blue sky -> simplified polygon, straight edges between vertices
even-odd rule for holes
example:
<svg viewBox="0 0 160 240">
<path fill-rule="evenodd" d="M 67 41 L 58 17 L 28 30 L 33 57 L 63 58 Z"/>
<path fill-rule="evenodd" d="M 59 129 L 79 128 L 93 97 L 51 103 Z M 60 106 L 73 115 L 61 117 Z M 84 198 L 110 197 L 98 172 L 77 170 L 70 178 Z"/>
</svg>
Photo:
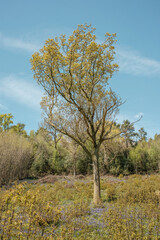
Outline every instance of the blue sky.
<svg viewBox="0 0 160 240">
<path fill-rule="evenodd" d="M 155 133 L 160 133 L 160 64 L 160 0 L 136 0 L 132 1 L 126 0 L 83 0 L 79 1 L 71 0 L 66 1 L 64 0 L 31 0 L 8 0 L 4 1 L 0 0 L 0 113 L 12 113 L 14 116 L 14 123 L 20 122 L 26 124 L 26 129 L 28 132 L 32 129 L 37 130 L 40 122 L 42 121 L 41 115 L 40 102 L 43 95 L 43 90 L 37 84 L 33 77 L 29 60 L 34 52 L 43 46 L 46 39 L 62 34 L 70 35 L 77 25 L 87 23 L 96 28 L 96 34 L 99 41 L 103 40 L 105 32 L 117 33 L 116 56 L 116 61 L 119 65 L 119 70 L 110 81 L 112 88 L 126 102 L 120 109 L 120 112 L 117 118 L 120 122 L 126 119 L 134 122 L 142 113 L 143 119 L 135 125 L 137 131 L 140 127 L 144 127 L 148 134 L 148 137 L 153 137 Z"/>
</svg>

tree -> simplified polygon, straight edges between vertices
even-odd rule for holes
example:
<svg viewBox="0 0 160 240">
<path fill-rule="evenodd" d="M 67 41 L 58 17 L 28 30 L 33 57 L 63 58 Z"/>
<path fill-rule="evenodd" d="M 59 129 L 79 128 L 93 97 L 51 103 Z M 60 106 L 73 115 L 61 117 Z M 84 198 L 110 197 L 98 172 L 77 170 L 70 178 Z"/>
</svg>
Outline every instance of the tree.
<svg viewBox="0 0 160 240">
<path fill-rule="evenodd" d="M 135 172 L 136 174 L 138 173 L 147 172 L 149 169 L 149 165 L 148 167 L 149 160 L 148 147 L 147 142 L 143 141 L 140 141 L 136 147 L 130 150 L 132 151 L 129 152 L 129 156 L 134 167 Z"/>
<path fill-rule="evenodd" d="M 74 176 L 75 177 L 77 173 L 77 161 L 78 147 L 79 145 L 74 141 L 70 141 L 69 143 L 68 141 L 68 145 L 67 147 L 70 154 L 70 157 L 72 161 L 73 174 Z"/>
<path fill-rule="evenodd" d="M 35 134 L 32 130 L 30 133 L 30 141 L 32 144 L 34 152 L 34 161 L 32 165 L 32 169 L 31 170 L 33 174 L 41 174 L 50 172 L 52 169 L 51 165 L 53 154 L 53 145 L 52 138 L 47 130 L 41 127 L 37 130 L 37 131 Z"/>
<path fill-rule="evenodd" d="M 0 132 L 3 131 L 5 131 L 9 129 L 11 124 L 13 124 L 12 118 L 13 120 L 13 116 L 10 112 L 9 114 L 0 114 Z"/>
<path fill-rule="evenodd" d="M 160 136 L 159 134 L 155 134 L 154 139 L 150 139 L 148 142 L 148 147 L 149 161 L 150 159 L 149 165 L 150 169 L 153 173 L 153 171 L 159 171 L 160 173 Z"/>
<path fill-rule="evenodd" d="M 109 141 L 103 143 L 103 170 L 114 175 L 118 175 L 122 173 L 125 174 L 129 174 L 130 167 L 129 160 L 127 157 L 128 153 L 129 152 L 127 147 L 126 146 L 125 139 L 119 136 L 119 137 L 112 139 Z"/>
<path fill-rule="evenodd" d="M 114 46 L 116 34 L 112 34 L 106 33 L 104 42 L 102 43 L 97 42 L 94 33 L 95 29 L 90 26 L 92 25 L 79 25 L 73 33 L 68 39 L 63 34 L 58 38 L 47 40 L 43 48 L 38 52 L 34 53 L 31 59 L 32 69 L 34 73 L 34 77 L 37 81 L 44 89 L 48 99 L 46 109 L 48 109 L 46 120 L 51 126 L 59 132 L 71 138 L 79 145 L 80 145 L 92 160 L 93 164 L 94 188 L 94 193 L 93 200 L 95 204 L 99 203 L 101 198 L 100 193 L 99 157 L 100 145 L 109 138 L 108 135 L 111 131 L 114 117 L 117 112 L 121 102 L 120 98 L 109 88 L 108 81 L 116 70 L 117 70 L 118 66 L 114 61 L 115 50 Z M 90 141 L 92 148 L 87 146 L 86 141 Z"/>
<path fill-rule="evenodd" d="M 138 132 L 139 141 L 143 141 L 142 140 L 146 141 L 147 139 L 147 133 L 144 129 L 143 127 L 139 129 Z"/>
<path fill-rule="evenodd" d="M 10 127 L 10 128 L 12 131 L 24 136 L 25 137 L 27 137 L 27 132 L 23 129 L 25 128 L 25 124 L 19 123 L 17 123 L 17 124 Z"/>
<path fill-rule="evenodd" d="M 126 147 L 129 148 L 129 146 L 134 146 L 135 144 L 135 139 L 134 139 L 137 135 L 136 131 L 135 133 L 134 123 L 136 122 L 131 123 L 130 122 L 129 120 L 124 120 L 122 124 L 121 125 L 121 129 L 122 135 L 125 139 L 126 143 Z M 141 118 L 140 119 L 135 122 L 139 121 Z"/>
</svg>

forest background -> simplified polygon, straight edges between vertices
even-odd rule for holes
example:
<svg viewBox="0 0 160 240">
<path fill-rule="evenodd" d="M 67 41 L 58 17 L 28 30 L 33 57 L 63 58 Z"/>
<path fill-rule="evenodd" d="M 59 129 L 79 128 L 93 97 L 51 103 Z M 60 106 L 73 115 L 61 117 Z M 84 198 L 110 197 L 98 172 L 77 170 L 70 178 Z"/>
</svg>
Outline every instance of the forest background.
<svg viewBox="0 0 160 240">
<path fill-rule="evenodd" d="M 80 146 L 79 146 L 73 141 L 59 134 L 55 134 L 52 129 L 44 127 L 40 127 L 37 131 L 31 130 L 29 134 L 24 130 L 25 125 L 21 123 L 14 124 L 12 114 L 0 114 L 0 173 L 1 171 L 0 180 L 0 184 L 7 184 L 12 181 L 25 178 L 43 176 L 47 174 L 66 175 L 70 174 L 73 175 L 80 175 L 78 174 L 88 175 L 92 174 L 92 161 Z M 133 124 L 126 120 L 121 124 L 114 124 L 114 132 L 123 131 L 122 134 L 115 138 L 103 143 L 100 150 L 100 169 L 101 175 L 110 174 L 117 176 L 122 175 L 126 176 L 130 174 L 145 174 L 158 173 L 160 166 L 160 135 L 156 134 L 154 138 L 147 139 L 147 134 L 143 128 L 136 132 Z"/>
</svg>

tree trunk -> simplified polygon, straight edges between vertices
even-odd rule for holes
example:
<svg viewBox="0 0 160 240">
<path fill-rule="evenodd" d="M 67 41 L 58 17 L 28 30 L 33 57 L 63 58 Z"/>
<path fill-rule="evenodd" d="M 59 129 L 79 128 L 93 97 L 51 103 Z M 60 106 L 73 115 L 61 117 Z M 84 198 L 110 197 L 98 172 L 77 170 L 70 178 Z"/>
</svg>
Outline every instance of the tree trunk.
<svg viewBox="0 0 160 240">
<path fill-rule="evenodd" d="M 93 202 L 95 205 L 99 205 L 97 204 L 101 203 L 100 185 L 100 179 L 99 166 L 99 162 L 98 149 L 95 149 L 95 151 L 93 155 L 92 154 L 93 168 L 93 175 L 94 187 Z"/>
</svg>

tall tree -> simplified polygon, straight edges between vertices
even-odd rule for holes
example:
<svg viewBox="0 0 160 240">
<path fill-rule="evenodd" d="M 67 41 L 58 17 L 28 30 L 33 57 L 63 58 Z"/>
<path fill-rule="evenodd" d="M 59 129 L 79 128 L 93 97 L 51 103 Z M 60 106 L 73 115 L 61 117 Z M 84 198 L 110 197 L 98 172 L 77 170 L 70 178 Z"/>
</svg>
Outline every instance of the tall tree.
<svg viewBox="0 0 160 240">
<path fill-rule="evenodd" d="M 112 34 L 106 33 L 104 43 L 97 42 L 94 33 L 95 29 L 90 26 L 92 25 L 79 25 L 73 33 L 68 39 L 63 34 L 58 38 L 47 40 L 43 48 L 38 52 L 34 53 L 31 59 L 32 69 L 34 72 L 34 77 L 40 85 L 42 85 L 45 91 L 48 101 L 46 108 L 48 108 L 46 120 L 51 126 L 59 132 L 73 139 L 76 143 L 80 145 L 92 160 L 93 164 L 94 190 L 93 202 L 97 204 L 101 201 L 100 190 L 99 159 L 99 152 L 101 144 L 108 139 L 112 128 L 114 118 L 121 103 L 120 98 L 108 87 L 108 80 L 112 77 L 113 73 L 117 70 L 118 66 L 114 61 L 115 50 L 114 46 L 116 34 Z M 85 143 L 90 141 L 92 148 Z"/>
</svg>

